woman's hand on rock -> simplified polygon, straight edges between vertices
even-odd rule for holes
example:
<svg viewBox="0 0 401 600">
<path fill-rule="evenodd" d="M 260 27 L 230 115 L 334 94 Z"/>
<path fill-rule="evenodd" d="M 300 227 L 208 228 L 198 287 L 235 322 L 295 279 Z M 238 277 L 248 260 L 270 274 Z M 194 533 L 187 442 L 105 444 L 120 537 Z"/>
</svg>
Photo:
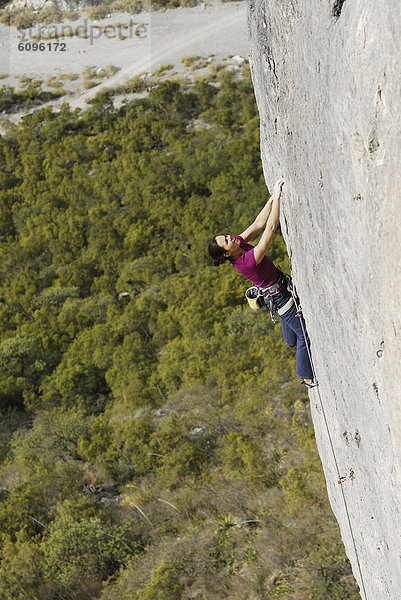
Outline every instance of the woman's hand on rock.
<svg viewBox="0 0 401 600">
<path fill-rule="evenodd" d="M 280 179 L 276 181 L 274 185 L 274 195 L 278 197 L 279 197 L 282 191 L 282 187 L 284 184 L 284 179 Z"/>
</svg>

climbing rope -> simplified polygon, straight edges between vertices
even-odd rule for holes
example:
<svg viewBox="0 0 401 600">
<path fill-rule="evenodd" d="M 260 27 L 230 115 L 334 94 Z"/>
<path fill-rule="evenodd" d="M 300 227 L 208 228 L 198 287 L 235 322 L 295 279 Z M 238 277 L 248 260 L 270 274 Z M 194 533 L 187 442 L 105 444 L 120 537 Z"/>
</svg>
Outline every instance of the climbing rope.
<svg viewBox="0 0 401 600">
<path fill-rule="evenodd" d="M 316 372 L 312 358 L 305 327 L 304 321 L 302 317 L 302 309 L 299 303 L 294 284 L 290 280 L 289 285 L 289 289 L 292 295 L 297 312 L 297 316 L 299 316 L 303 334 L 312 370 L 314 382 L 316 383 L 315 389 L 316 389 L 319 399 L 320 405 L 326 428 L 337 472 L 339 483 L 342 482 L 338 463 L 325 411 L 324 406 L 320 392 L 319 385 L 316 375 Z M 363 576 L 355 539 L 352 526 L 346 498 L 343 485 L 340 485 L 343 499 L 350 533 L 353 545 L 364 596 L 366 600 L 368 600 Z"/>
</svg>

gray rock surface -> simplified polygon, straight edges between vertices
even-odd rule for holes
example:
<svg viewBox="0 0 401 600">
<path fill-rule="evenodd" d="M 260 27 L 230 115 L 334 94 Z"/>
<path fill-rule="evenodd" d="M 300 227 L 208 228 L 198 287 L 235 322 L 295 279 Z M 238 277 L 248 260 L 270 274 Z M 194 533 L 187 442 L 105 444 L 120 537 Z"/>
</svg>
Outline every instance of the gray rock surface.
<svg viewBox="0 0 401 600">
<path fill-rule="evenodd" d="M 266 181 L 270 187 L 282 175 L 285 179 L 281 222 L 312 343 L 312 353 L 320 387 L 309 392 L 317 442 L 326 478 L 329 496 L 362 597 L 367 600 L 399 600 L 401 596 L 401 254 L 401 2 L 395 0 L 247 0 L 251 68 L 261 120 L 261 149 Z M 346 477 L 341 485 L 339 476 Z"/>
</svg>

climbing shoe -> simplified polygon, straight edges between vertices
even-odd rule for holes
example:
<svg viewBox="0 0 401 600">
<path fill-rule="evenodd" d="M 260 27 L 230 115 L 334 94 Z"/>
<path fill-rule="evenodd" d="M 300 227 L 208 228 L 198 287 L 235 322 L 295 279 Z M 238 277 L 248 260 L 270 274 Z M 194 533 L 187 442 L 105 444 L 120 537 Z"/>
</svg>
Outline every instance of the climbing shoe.
<svg viewBox="0 0 401 600">
<path fill-rule="evenodd" d="M 306 388 L 311 389 L 317 386 L 317 381 L 314 380 L 311 382 L 310 383 L 305 381 L 306 380 L 302 380 L 301 382 Z"/>
</svg>

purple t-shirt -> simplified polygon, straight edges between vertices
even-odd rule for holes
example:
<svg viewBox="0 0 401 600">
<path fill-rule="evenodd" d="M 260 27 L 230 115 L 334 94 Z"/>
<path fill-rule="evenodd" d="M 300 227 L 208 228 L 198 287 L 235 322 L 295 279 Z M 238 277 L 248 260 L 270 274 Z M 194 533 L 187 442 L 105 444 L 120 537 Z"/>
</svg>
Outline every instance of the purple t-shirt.
<svg viewBox="0 0 401 600">
<path fill-rule="evenodd" d="M 235 238 L 240 240 L 240 247 L 246 251 L 239 257 L 231 262 L 238 271 L 240 273 L 259 287 L 267 287 L 276 282 L 280 275 L 279 271 L 268 257 L 264 256 L 262 260 L 259 264 L 256 263 L 254 255 L 254 246 L 244 241 L 240 235 L 235 236 Z"/>
</svg>

